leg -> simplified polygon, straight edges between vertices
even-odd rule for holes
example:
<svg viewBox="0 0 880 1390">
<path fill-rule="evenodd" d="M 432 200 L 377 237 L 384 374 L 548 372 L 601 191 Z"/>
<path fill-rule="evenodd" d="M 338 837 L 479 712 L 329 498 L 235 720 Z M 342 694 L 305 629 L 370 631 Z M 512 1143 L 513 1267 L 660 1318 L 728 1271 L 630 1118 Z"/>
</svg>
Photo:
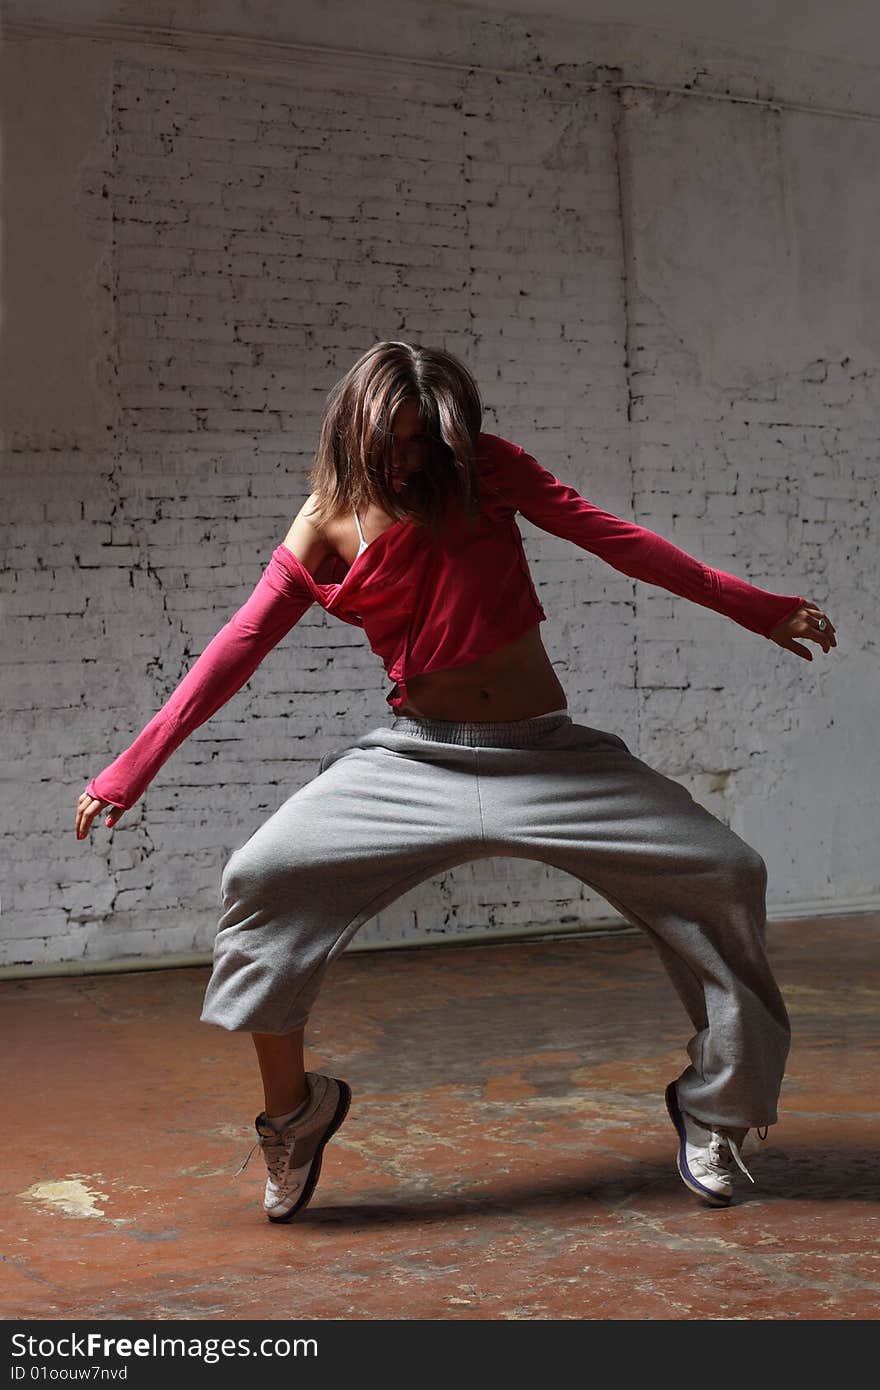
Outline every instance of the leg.
<svg viewBox="0 0 880 1390">
<path fill-rule="evenodd" d="M 598 891 L 628 919 L 648 933 L 696 1030 L 687 1048 L 691 1062 L 677 1083 L 681 1107 L 709 1124 L 745 1128 L 773 1124 L 790 1039 L 787 1012 L 767 959 L 764 942 L 766 865 L 754 850 L 695 801 L 686 788 L 650 768 L 613 735 L 573 723 L 530 751 L 520 766 L 514 749 L 479 749 L 479 782 L 487 833 L 498 846 L 493 852 L 540 859 L 571 874 Z"/>
<path fill-rule="evenodd" d="M 383 747 L 381 734 L 371 744 L 368 737 L 323 764 L 319 775 L 293 795 L 229 860 L 221 881 L 222 916 L 215 949 L 215 967 L 206 995 L 203 1020 L 252 1033 L 264 1084 L 265 1110 L 256 1120 L 257 1137 L 268 1171 L 263 1206 L 271 1222 L 289 1221 L 309 1202 L 319 1177 L 324 1147 L 345 1118 L 351 1097 L 346 1082 L 304 1071 L 303 1026 L 327 966 L 366 920 L 417 882 L 481 852 L 479 809 L 471 750 L 455 749 L 437 766 L 424 746 L 408 759 L 399 744 Z M 273 1124 L 269 1118 L 300 1110 L 286 1123 Z"/>
<path fill-rule="evenodd" d="M 264 1091 L 265 1113 L 268 1117 L 283 1115 L 298 1108 L 307 1097 L 303 1050 L 304 1029 L 299 1029 L 283 1035 L 263 1034 L 252 1034 L 260 1068 Z"/>
<path fill-rule="evenodd" d="M 473 769 L 473 749 L 453 749 L 447 762 L 436 766 L 429 749 L 420 747 L 413 758 L 380 742 L 364 747 L 368 736 L 323 765 L 324 770 L 298 790 L 229 859 L 221 880 L 222 914 L 215 943 L 214 968 L 205 996 L 202 1019 L 231 1030 L 279 1036 L 302 1030 L 329 963 L 338 956 L 362 924 L 417 883 L 481 853 L 479 805 Z"/>
</svg>

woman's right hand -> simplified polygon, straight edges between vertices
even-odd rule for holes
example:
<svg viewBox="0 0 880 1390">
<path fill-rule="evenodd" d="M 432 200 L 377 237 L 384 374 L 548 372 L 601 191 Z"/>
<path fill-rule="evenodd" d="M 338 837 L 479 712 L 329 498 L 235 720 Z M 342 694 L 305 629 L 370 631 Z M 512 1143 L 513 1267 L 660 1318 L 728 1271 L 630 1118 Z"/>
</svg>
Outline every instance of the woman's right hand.
<svg viewBox="0 0 880 1390">
<path fill-rule="evenodd" d="M 104 800 L 92 796 L 86 790 L 81 794 L 77 804 L 76 823 L 76 839 L 86 838 L 94 820 L 103 810 L 109 808 L 110 812 L 106 822 L 107 828 L 113 828 L 124 813 L 124 809 Z"/>
</svg>

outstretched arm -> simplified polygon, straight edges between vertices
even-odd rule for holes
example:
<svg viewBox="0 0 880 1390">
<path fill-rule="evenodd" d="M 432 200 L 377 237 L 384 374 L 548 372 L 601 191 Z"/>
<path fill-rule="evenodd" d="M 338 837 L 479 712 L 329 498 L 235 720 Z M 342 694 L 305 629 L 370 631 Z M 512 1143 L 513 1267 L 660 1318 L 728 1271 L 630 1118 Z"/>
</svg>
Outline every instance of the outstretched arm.
<svg viewBox="0 0 880 1390">
<path fill-rule="evenodd" d="M 124 753 L 89 782 L 79 800 L 76 821 L 77 837 L 82 839 L 102 805 L 108 804 L 120 809 L 111 813 L 107 825 L 115 824 L 121 814 L 137 801 L 166 760 L 194 730 L 204 723 L 246 683 L 268 652 L 280 642 L 315 600 L 313 592 L 283 564 L 276 548 L 252 594 L 209 643 L 169 698 Z M 308 501 L 289 530 L 285 543 L 312 573 L 329 548 L 307 517 Z"/>
<path fill-rule="evenodd" d="M 752 585 L 735 576 L 707 566 L 656 533 L 594 506 L 569 485 L 560 481 L 523 450 L 505 457 L 493 481 L 510 504 L 536 525 L 595 554 L 626 575 L 656 585 L 719 612 L 760 635 L 769 637 L 785 619 L 794 618 L 807 601 L 802 596 L 777 594 Z"/>
</svg>

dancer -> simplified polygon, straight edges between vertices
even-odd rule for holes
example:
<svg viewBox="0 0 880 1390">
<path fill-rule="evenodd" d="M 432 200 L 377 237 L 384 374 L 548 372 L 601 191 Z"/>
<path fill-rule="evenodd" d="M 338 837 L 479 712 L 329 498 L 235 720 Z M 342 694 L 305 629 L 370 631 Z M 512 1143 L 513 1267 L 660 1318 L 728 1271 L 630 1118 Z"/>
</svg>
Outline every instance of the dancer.
<svg viewBox="0 0 880 1390">
<path fill-rule="evenodd" d="M 698 561 L 653 532 L 598 508 L 515 444 L 483 431 L 479 390 L 467 369 L 449 352 L 383 341 L 362 356 L 328 395 L 307 499 L 246 602 L 214 637 L 171 696 L 127 750 L 87 784 L 75 812 L 78 839 L 105 808 L 110 827 L 135 803 L 171 753 L 234 694 L 313 603 L 363 631 L 388 672 L 392 721 L 323 756 L 318 773 L 296 790 L 228 859 L 219 885 L 222 907 L 202 1020 L 253 1036 L 265 1095 L 255 1131 L 268 1170 L 263 1206 L 270 1221 L 288 1221 L 307 1206 L 318 1180 L 324 1147 L 347 1115 L 351 1091 L 344 1080 L 304 1071 L 303 1032 L 326 970 L 364 923 L 416 884 L 467 860 L 511 855 L 545 861 L 589 884 L 650 938 L 693 1024 L 688 1066 L 666 1089 L 666 1105 L 678 1135 L 677 1167 L 685 1184 L 709 1205 L 729 1204 L 747 1130 L 773 1125 L 789 1044 L 789 1017 L 764 949 L 766 866 L 760 855 L 673 781 L 635 757 L 621 736 L 574 720 L 539 629 L 546 616 L 530 576 L 515 513 L 607 561 L 615 569 L 711 609 L 808 661 L 807 639 L 827 653 L 837 645 L 834 626 L 814 601 L 764 590 Z"/>
</svg>

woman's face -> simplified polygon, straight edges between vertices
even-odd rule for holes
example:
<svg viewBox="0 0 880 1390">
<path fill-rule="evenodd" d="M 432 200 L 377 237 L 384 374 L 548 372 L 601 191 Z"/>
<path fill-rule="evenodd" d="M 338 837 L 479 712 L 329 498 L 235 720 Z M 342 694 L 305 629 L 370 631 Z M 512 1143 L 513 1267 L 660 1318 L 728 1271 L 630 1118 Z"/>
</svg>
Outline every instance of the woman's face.
<svg viewBox="0 0 880 1390">
<path fill-rule="evenodd" d="M 424 444 L 425 432 L 420 416 L 419 402 L 415 400 L 405 400 L 396 410 L 392 423 L 392 481 L 396 491 L 405 487 L 410 475 L 421 467 L 424 460 Z"/>
</svg>

